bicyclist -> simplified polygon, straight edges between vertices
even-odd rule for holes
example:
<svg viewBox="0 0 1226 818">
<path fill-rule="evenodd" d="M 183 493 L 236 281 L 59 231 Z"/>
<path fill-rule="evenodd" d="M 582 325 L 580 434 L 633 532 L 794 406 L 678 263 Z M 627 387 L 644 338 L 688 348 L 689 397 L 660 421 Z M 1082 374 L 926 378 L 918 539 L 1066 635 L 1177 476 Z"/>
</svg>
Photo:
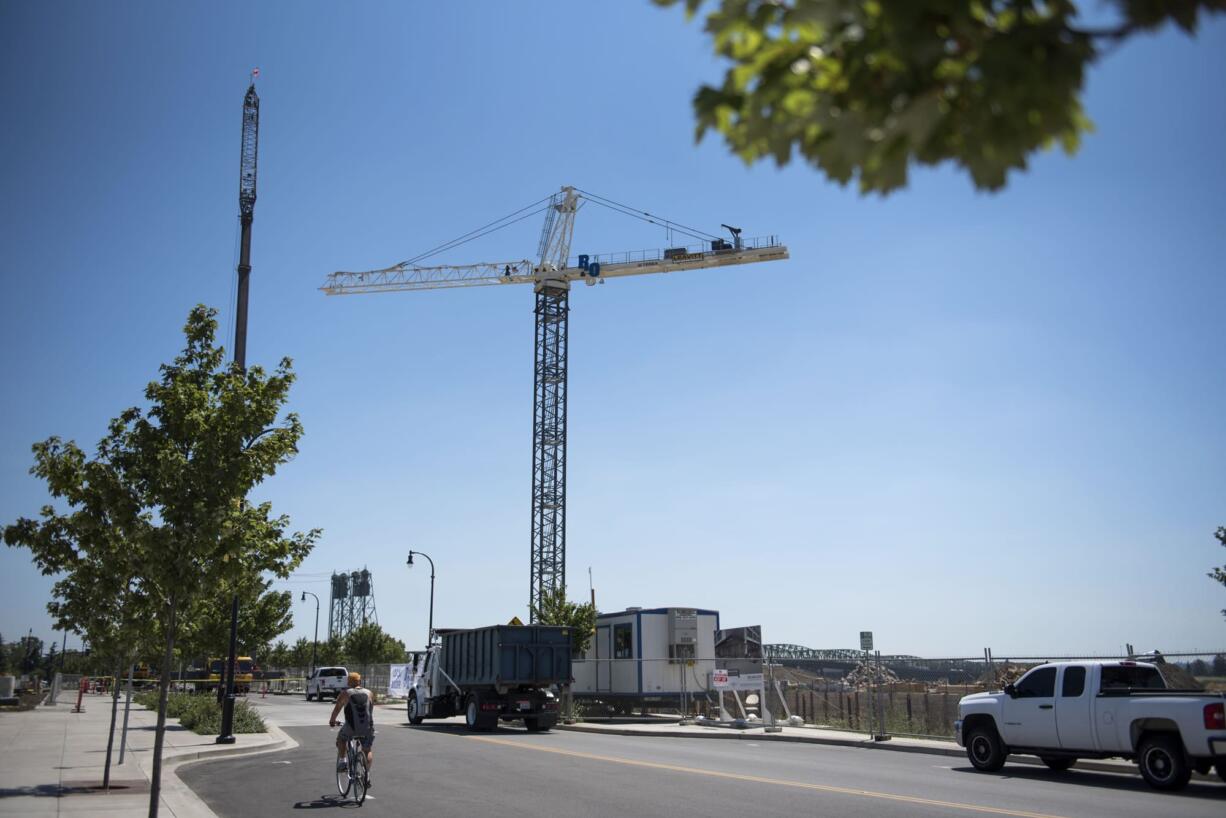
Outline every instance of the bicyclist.
<svg viewBox="0 0 1226 818">
<path fill-rule="evenodd" d="M 368 778 L 373 759 L 373 744 L 375 733 L 373 715 L 373 698 L 370 691 L 361 686 L 361 674 L 351 671 L 348 675 L 348 689 L 343 691 L 338 695 L 329 720 L 329 727 L 337 726 L 337 715 L 344 707 L 345 721 L 336 740 L 337 754 L 337 771 L 346 770 L 347 762 L 346 745 L 351 738 L 358 738 L 366 757 Z"/>
</svg>

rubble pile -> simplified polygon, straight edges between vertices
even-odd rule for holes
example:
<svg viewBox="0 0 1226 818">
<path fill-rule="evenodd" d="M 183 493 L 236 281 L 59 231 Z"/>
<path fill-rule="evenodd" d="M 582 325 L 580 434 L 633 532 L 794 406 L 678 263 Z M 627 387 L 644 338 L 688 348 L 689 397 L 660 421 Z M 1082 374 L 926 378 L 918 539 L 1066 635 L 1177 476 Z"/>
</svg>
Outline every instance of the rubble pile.
<svg viewBox="0 0 1226 818">
<path fill-rule="evenodd" d="M 887 667 L 862 662 L 856 664 L 844 677 L 843 681 L 849 688 L 866 688 L 872 685 L 886 685 L 900 683 L 899 677 Z"/>
<path fill-rule="evenodd" d="M 990 666 L 978 680 L 989 690 L 1001 690 L 1007 684 L 1015 682 L 1034 666 L 1009 663 L 1001 663 Z"/>
</svg>

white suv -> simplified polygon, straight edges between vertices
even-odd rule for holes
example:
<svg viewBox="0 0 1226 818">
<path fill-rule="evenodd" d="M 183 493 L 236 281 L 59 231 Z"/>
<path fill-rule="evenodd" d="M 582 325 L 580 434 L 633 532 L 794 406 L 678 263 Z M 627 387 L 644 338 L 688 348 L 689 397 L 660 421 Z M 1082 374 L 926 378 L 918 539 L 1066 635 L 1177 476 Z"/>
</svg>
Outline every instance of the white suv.
<svg viewBox="0 0 1226 818">
<path fill-rule="evenodd" d="M 311 701 L 316 698 L 322 701 L 328 695 L 335 700 L 339 693 L 348 687 L 348 670 L 344 667 L 319 667 L 308 678 L 306 684 L 306 700 Z"/>
</svg>

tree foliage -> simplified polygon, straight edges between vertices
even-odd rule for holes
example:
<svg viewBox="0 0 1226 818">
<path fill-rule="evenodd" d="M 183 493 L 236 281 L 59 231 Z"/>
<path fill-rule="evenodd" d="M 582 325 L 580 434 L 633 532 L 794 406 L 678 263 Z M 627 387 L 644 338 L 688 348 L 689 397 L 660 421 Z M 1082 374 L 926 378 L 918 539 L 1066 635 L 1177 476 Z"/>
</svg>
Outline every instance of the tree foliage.
<svg viewBox="0 0 1226 818">
<path fill-rule="evenodd" d="M 268 572 L 285 578 L 309 552 L 320 532 L 288 533 L 289 518 L 272 514 L 271 503 L 246 503 L 248 493 L 294 455 L 303 430 L 295 413 L 280 416 L 294 378 L 288 358 L 272 372 L 225 363 L 225 351 L 217 345 L 215 311 L 201 305 L 192 310 L 184 328 L 186 347 L 145 389 L 146 409 L 129 408 L 112 420 L 92 459 L 74 443 L 52 438 L 35 446 L 34 474 L 44 479 L 52 497 L 69 507 L 64 513 L 47 504 L 37 520 L 23 518 L 4 529 L 5 542 L 29 548 L 44 572 L 73 574 L 87 565 L 90 581 L 103 584 L 97 595 L 113 599 L 138 598 L 149 612 L 145 627 L 154 629 L 162 646 L 160 701 L 150 798 L 153 813 L 158 803 L 167 688 L 182 616 L 194 614 L 201 600 Z M 81 602 L 94 598 L 74 580 L 72 589 L 57 586 L 57 592 L 79 593 Z"/>
<path fill-rule="evenodd" d="M 595 630 L 597 612 L 592 603 L 576 603 L 567 599 L 565 587 L 560 587 L 541 596 L 539 608 L 533 610 L 533 618 L 541 624 L 565 626 L 571 628 L 572 655 L 576 658 L 582 657 L 586 652 Z"/>
<path fill-rule="evenodd" d="M 392 663 L 403 662 L 406 654 L 405 644 L 384 631 L 377 623 L 367 622 L 353 629 L 344 639 L 344 650 L 349 659 L 355 664 L 364 665 L 387 662 Z"/>
<path fill-rule="evenodd" d="M 292 627 L 292 593 L 287 591 L 269 591 L 272 581 L 257 575 L 247 575 L 218 587 L 215 592 L 203 596 L 197 601 L 191 614 L 185 617 L 184 634 L 181 641 L 183 654 L 197 658 L 220 657 L 228 654 L 232 596 L 238 595 L 240 602 L 237 634 L 239 655 L 257 656 L 265 654 L 271 642 Z"/>
<path fill-rule="evenodd" d="M 698 140 L 714 129 L 747 164 L 770 156 L 782 167 L 795 153 L 842 185 L 857 178 L 861 192 L 886 193 L 906 185 L 909 165 L 952 162 L 969 173 L 976 188 L 994 190 L 1004 187 L 1009 170 L 1025 169 L 1030 155 L 1058 144 L 1071 154 L 1092 125 L 1081 104 L 1086 69 L 1127 37 L 1173 22 L 1188 34 L 1195 33 L 1201 15 L 1226 10 L 1226 0 L 1104 0 L 1114 24 L 1096 29 L 1082 23 L 1080 3 L 1069 0 L 684 0 L 690 16 L 707 6 L 706 26 L 718 55 L 732 61 L 720 86 L 701 86 L 694 98 Z M 673 6 L 682 0 L 654 0 L 658 5 Z"/>
<path fill-rule="evenodd" d="M 1207 575 L 1211 578 L 1225 586 L 1226 586 L 1226 566 L 1216 567 Z M 1226 547 L 1226 527 L 1219 527 L 1216 532 L 1215 536 L 1223 547 Z M 1222 609 L 1222 614 L 1226 617 L 1226 609 Z"/>
</svg>

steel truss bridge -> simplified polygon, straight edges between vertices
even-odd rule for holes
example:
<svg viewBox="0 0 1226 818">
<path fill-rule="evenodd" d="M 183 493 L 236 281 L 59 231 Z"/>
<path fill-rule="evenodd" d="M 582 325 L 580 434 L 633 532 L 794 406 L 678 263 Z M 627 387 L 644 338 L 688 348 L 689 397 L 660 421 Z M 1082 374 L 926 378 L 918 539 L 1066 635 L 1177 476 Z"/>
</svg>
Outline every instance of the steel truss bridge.
<svg viewBox="0 0 1226 818">
<path fill-rule="evenodd" d="M 854 649 L 814 649 L 794 644 L 775 643 L 763 645 L 763 649 L 766 656 L 773 659 L 782 659 L 842 662 L 855 662 L 864 660 L 865 651 Z M 881 655 L 882 662 L 912 662 L 921 658 L 913 655 Z"/>
</svg>

